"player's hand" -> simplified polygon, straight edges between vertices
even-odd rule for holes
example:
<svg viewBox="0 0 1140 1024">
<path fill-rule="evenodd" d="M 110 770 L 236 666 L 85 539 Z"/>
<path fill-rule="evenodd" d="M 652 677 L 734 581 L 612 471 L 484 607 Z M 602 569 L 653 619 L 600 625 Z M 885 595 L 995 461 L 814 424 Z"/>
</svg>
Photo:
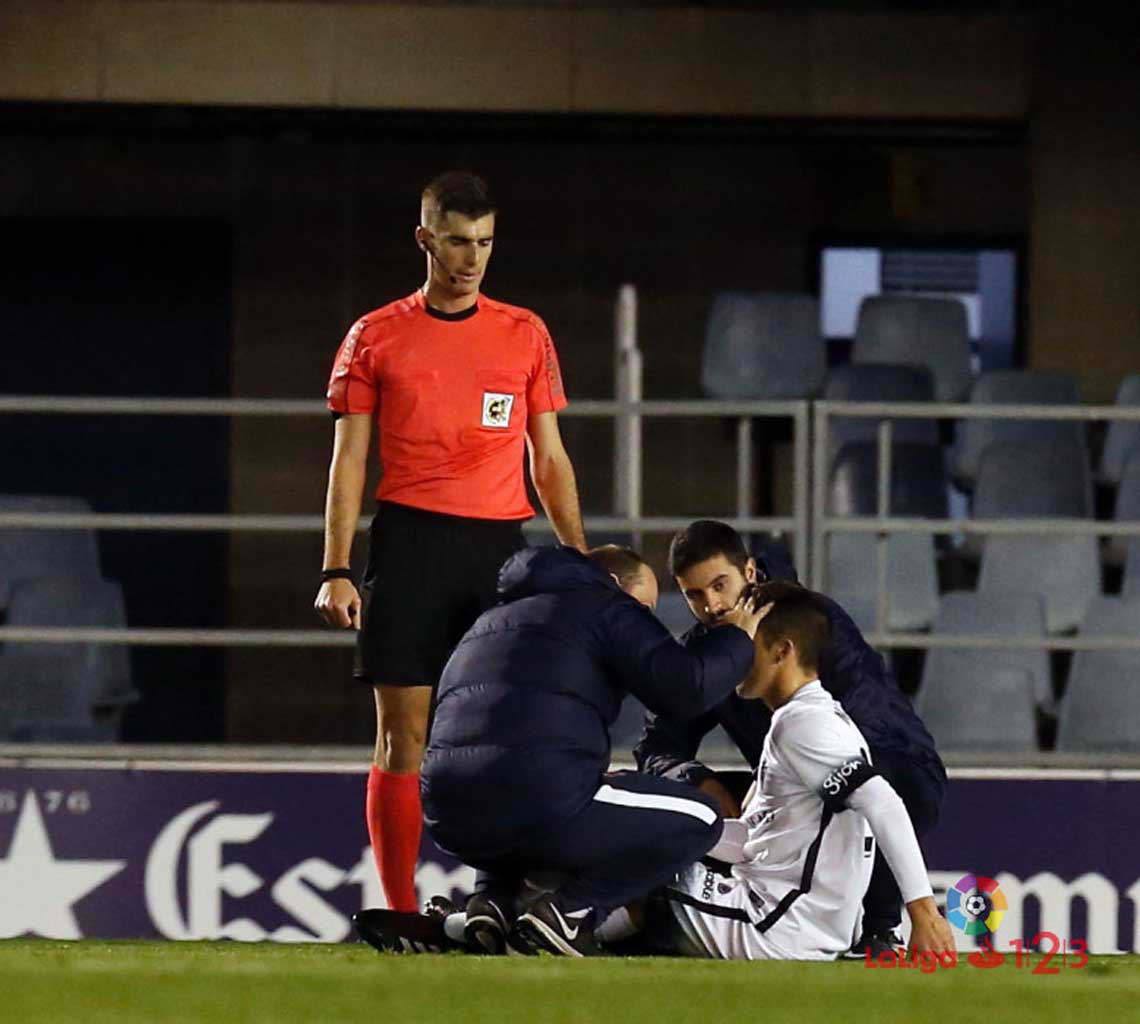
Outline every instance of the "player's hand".
<svg viewBox="0 0 1140 1024">
<path fill-rule="evenodd" d="M 759 605 L 755 587 L 750 585 L 743 590 L 734 607 L 722 616 L 720 622 L 735 625 L 744 630 L 750 638 L 754 638 L 759 624 L 771 610 L 773 606 L 771 602 Z"/>
<path fill-rule="evenodd" d="M 351 580 L 338 578 L 322 583 L 315 602 L 315 608 L 318 614 L 328 625 L 339 628 L 360 629 L 361 599 L 355 586 Z"/>
<path fill-rule="evenodd" d="M 907 903 L 907 909 L 912 925 L 909 948 L 912 953 L 930 951 L 938 954 L 951 952 L 955 949 L 952 931 L 949 925 L 939 912 L 933 898 L 927 897 Z"/>
<path fill-rule="evenodd" d="M 731 792 L 717 779 L 710 777 L 701 781 L 697 788 L 714 799 L 719 804 L 723 818 L 738 818 L 742 812 L 740 806 Z"/>
</svg>

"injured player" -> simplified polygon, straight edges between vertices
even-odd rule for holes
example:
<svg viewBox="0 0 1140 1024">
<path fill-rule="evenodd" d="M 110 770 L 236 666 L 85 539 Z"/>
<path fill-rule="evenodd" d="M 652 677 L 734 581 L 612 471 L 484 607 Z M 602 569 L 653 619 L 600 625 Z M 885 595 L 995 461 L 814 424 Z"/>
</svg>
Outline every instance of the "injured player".
<svg viewBox="0 0 1140 1024">
<path fill-rule="evenodd" d="M 727 875 L 698 862 L 637 906 L 611 915 L 596 934 L 600 941 L 621 939 L 639 924 L 647 941 L 661 951 L 709 958 L 827 960 L 846 954 L 861 931 L 862 904 L 878 843 L 899 885 L 912 926 L 910 945 L 913 951 L 949 952 L 954 948 L 950 928 L 937 909 L 918 842 L 901 798 L 873 768 L 864 736 L 818 680 L 819 653 L 828 640 L 828 618 L 809 592 L 784 593 L 767 607 L 756 636 L 753 672 L 736 688 L 741 697 L 764 700 L 775 712 L 741 819 L 728 819 L 722 838 L 707 856 L 730 866 Z"/>
</svg>

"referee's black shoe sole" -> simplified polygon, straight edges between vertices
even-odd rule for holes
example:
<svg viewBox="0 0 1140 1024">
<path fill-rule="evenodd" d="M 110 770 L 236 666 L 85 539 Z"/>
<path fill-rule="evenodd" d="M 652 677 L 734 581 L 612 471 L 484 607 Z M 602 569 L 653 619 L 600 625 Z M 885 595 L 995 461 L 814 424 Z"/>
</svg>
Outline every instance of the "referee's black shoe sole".
<svg viewBox="0 0 1140 1024">
<path fill-rule="evenodd" d="M 379 952 L 390 953 L 440 953 L 460 947 L 445 936 L 442 919 L 422 914 L 401 912 L 384 909 L 367 909 L 358 912 L 352 916 L 352 924 L 359 937 Z"/>
</svg>

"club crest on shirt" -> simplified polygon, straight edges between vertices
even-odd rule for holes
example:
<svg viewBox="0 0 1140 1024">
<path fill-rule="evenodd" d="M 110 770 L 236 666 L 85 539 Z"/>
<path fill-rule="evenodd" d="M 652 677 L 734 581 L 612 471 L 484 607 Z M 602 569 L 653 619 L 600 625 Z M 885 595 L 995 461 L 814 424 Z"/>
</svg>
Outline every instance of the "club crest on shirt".
<svg viewBox="0 0 1140 1024">
<path fill-rule="evenodd" d="M 513 394 L 490 392 L 484 392 L 482 404 L 482 427 L 505 429 L 509 426 L 512 408 L 515 398 Z"/>
</svg>

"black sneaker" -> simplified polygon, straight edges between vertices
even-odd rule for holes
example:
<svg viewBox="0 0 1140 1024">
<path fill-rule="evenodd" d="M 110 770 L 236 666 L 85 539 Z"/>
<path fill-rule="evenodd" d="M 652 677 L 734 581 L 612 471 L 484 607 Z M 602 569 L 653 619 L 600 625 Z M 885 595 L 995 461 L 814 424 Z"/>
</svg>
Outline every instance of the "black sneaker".
<svg viewBox="0 0 1140 1024">
<path fill-rule="evenodd" d="M 864 932 L 849 952 L 845 955 L 845 959 L 863 960 L 868 957 L 873 960 L 877 960 L 882 954 L 894 954 L 903 945 L 901 937 L 893 931 Z"/>
<path fill-rule="evenodd" d="M 566 914 L 558 907 L 551 894 L 543 894 L 516 920 L 508 939 L 509 946 L 529 956 L 544 952 L 556 955 L 578 957 L 603 955 L 594 937 L 592 926 L 586 923 L 590 918 L 589 910 Z"/>
<path fill-rule="evenodd" d="M 508 919 L 501 905 L 501 901 L 488 893 L 480 892 L 469 897 L 466 906 L 466 921 L 464 929 L 465 944 L 470 952 L 485 955 L 502 955 L 507 952 Z"/>
<path fill-rule="evenodd" d="M 443 918 L 429 915 L 378 909 L 367 909 L 358 912 L 352 916 L 352 923 L 359 937 L 380 952 L 409 953 L 440 953 L 460 946 L 447 938 L 443 926 Z"/>
</svg>

